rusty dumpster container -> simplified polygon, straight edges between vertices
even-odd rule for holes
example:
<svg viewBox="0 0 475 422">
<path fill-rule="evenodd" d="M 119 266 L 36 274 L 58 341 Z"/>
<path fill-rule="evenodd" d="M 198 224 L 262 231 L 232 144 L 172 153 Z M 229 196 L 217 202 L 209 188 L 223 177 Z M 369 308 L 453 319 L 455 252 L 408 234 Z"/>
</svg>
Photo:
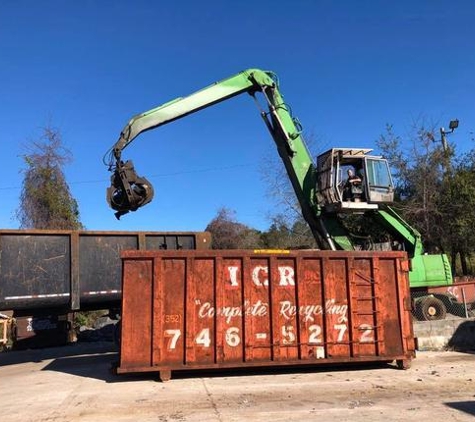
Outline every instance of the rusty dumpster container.
<svg viewBox="0 0 475 422">
<path fill-rule="evenodd" d="M 400 252 L 266 251 L 225 250 L 196 251 L 122 251 L 123 278 L 121 346 L 117 373 L 158 371 L 162 381 L 170 379 L 171 371 L 192 369 L 296 365 L 336 364 L 355 362 L 396 361 L 399 367 L 408 368 L 415 353 L 408 274 L 407 254 Z"/>
</svg>

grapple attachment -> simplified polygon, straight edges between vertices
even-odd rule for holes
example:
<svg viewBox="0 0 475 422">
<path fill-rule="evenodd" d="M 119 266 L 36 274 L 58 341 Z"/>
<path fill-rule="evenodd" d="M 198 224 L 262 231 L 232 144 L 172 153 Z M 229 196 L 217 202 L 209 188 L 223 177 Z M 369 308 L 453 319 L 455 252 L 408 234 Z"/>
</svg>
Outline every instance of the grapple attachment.
<svg viewBox="0 0 475 422">
<path fill-rule="evenodd" d="M 107 200 L 111 208 L 117 211 L 115 215 L 117 219 L 130 211 L 134 211 L 150 202 L 153 198 L 154 192 L 152 185 L 146 178 L 137 176 L 132 161 L 129 160 L 124 163 L 120 161 L 116 164 L 113 175 L 111 177 L 111 185 L 106 191 Z"/>
</svg>

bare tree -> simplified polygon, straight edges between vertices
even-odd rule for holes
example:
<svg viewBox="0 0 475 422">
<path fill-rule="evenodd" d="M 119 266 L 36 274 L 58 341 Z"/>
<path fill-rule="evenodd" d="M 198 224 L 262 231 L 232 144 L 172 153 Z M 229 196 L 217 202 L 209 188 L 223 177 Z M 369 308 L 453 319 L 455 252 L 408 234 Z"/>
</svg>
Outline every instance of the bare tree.
<svg viewBox="0 0 475 422">
<path fill-rule="evenodd" d="M 250 249 L 259 248 L 261 243 L 260 234 L 258 231 L 238 222 L 235 217 L 235 212 L 227 208 L 224 207 L 218 210 L 217 215 L 208 225 L 205 229 L 212 234 L 212 245 L 213 249 Z"/>
<path fill-rule="evenodd" d="M 292 184 L 280 157 L 276 153 L 267 155 L 263 160 L 261 167 L 261 177 L 265 184 L 269 200 L 274 202 L 279 212 L 270 212 L 269 218 L 271 225 L 269 231 L 263 234 L 263 239 L 266 247 L 270 247 L 301 248 L 306 246 L 310 248 L 316 247 L 316 242 L 311 231 L 309 226 L 303 217 L 302 211 Z M 329 148 L 329 143 L 311 134 L 306 137 L 309 150 L 315 150 L 318 142 L 318 150 L 321 152 Z"/>
<path fill-rule="evenodd" d="M 63 167 L 72 160 L 70 151 L 64 147 L 60 132 L 51 126 L 47 126 L 42 129 L 42 133 L 38 140 L 31 141 L 25 146 L 26 153 L 22 156 L 26 166 L 22 171 L 24 177 L 20 199 L 20 205 L 16 213 L 21 228 L 50 229 L 78 229 L 82 228 L 79 217 L 79 211 L 77 202 L 72 196 L 65 178 Z"/>
</svg>

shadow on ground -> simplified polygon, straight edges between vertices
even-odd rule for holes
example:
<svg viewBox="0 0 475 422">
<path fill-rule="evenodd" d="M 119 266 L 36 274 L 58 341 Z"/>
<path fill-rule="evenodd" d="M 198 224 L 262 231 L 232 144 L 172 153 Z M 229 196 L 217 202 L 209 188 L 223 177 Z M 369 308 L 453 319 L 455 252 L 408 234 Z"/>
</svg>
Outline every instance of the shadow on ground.
<svg viewBox="0 0 475 422">
<path fill-rule="evenodd" d="M 450 339 L 447 344 L 447 348 L 451 350 L 462 352 L 475 351 L 475 321 L 473 320 L 463 322 L 459 325 Z"/>
<path fill-rule="evenodd" d="M 97 379 L 109 383 L 121 381 L 112 369 L 118 358 L 117 353 L 111 352 L 103 353 L 87 355 L 58 357 L 53 360 L 42 369 L 44 371 L 51 371 L 60 372 L 76 376 Z"/>
<path fill-rule="evenodd" d="M 30 362 L 40 363 L 49 360 L 41 370 L 46 371 L 54 371 L 82 377 L 97 379 L 108 383 L 152 380 L 159 381 L 159 372 L 148 372 L 117 375 L 114 369 L 119 359 L 116 346 L 111 342 L 85 342 L 59 347 L 0 353 L 0 367 L 8 365 L 20 364 Z M 396 364 L 384 362 L 374 362 L 370 363 L 351 363 L 310 365 L 306 366 L 300 365 L 277 366 L 269 367 L 249 367 L 206 369 L 172 371 L 172 379 L 189 379 L 207 377 L 230 377 L 266 375 L 316 373 L 321 372 L 330 373 L 340 371 L 351 371 L 356 373 L 363 370 L 382 368 L 396 368 Z"/>
<path fill-rule="evenodd" d="M 48 348 L 23 350 L 19 351 L 11 351 L 0 353 L 0 367 L 8 365 L 18 364 L 30 362 L 41 362 L 47 360 L 67 357 L 69 356 L 88 355 L 108 353 L 117 353 L 117 346 L 112 342 L 86 342 L 84 343 L 73 343 L 68 345 Z"/>
<path fill-rule="evenodd" d="M 445 405 L 451 408 L 464 412 L 473 416 L 475 416 L 475 401 L 462 401 L 460 402 L 449 402 L 445 403 Z"/>
<path fill-rule="evenodd" d="M 301 374 L 325 372 L 329 374 L 340 371 L 350 371 L 355 373 L 369 369 L 398 368 L 394 365 L 383 361 L 378 363 L 352 364 L 301 366 L 296 365 L 264 367 L 249 367 L 202 369 L 191 369 L 172 371 L 172 379 L 188 379 L 222 377 L 230 378 L 244 376 L 263 376 L 285 374 L 297 375 Z M 114 353 L 95 355 L 87 355 L 72 357 L 63 357 L 55 359 L 43 368 L 44 371 L 56 371 L 78 376 L 97 379 L 110 383 L 140 381 L 160 381 L 159 371 L 121 374 L 117 376 L 115 369 L 118 362 L 118 355 Z"/>
</svg>

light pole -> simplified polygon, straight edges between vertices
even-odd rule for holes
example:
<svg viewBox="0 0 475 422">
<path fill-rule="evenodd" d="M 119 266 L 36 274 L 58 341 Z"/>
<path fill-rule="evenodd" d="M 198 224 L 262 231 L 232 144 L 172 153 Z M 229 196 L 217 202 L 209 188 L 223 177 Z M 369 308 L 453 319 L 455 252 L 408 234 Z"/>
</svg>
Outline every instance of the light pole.
<svg viewBox="0 0 475 422">
<path fill-rule="evenodd" d="M 441 140 L 444 152 L 447 152 L 448 148 L 446 137 L 446 135 L 453 133 L 456 128 L 458 128 L 459 122 L 458 118 L 449 122 L 449 130 L 447 131 L 442 127 L 440 128 Z"/>
<path fill-rule="evenodd" d="M 444 154 L 444 159 L 445 173 L 451 172 L 450 155 L 449 148 L 447 142 L 446 136 L 449 134 L 453 133 L 456 128 L 458 128 L 459 122 L 458 118 L 449 122 L 449 130 L 446 131 L 443 127 L 440 128 L 441 140 L 442 145 Z"/>
</svg>

